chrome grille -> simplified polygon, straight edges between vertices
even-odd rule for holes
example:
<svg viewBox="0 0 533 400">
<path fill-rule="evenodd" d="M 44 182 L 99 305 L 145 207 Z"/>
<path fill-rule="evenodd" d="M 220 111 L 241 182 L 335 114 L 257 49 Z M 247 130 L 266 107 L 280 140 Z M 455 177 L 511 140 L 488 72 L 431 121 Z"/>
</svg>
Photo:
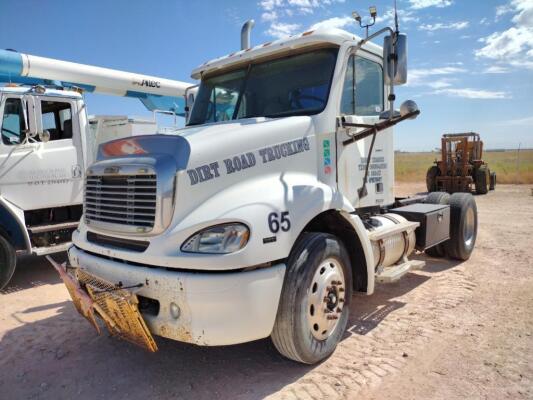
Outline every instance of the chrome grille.
<svg viewBox="0 0 533 400">
<path fill-rule="evenodd" d="M 140 227 L 146 230 L 153 228 L 155 223 L 157 207 L 157 180 L 156 175 L 114 175 L 87 175 L 85 189 L 84 209 L 86 222 L 90 224 L 94 222 L 99 223 L 136 227 Z"/>
</svg>

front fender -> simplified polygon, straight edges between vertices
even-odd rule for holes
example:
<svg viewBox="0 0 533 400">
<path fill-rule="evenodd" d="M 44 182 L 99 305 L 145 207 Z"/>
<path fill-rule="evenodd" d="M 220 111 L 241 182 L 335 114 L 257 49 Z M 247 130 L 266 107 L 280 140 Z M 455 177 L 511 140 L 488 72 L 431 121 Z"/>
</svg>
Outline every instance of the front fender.
<svg viewBox="0 0 533 400">
<path fill-rule="evenodd" d="M 286 258 L 289 254 L 296 240 L 306 225 L 318 214 L 330 209 L 353 211 L 352 207 L 341 194 L 331 187 L 317 180 L 315 176 L 303 173 L 286 172 L 281 174 L 273 174 L 235 184 L 217 193 L 192 211 L 175 227 L 174 231 L 187 232 L 187 237 L 205 227 L 231 221 L 238 221 L 246 224 L 250 229 L 250 239 L 246 247 L 233 255 L 225 256 L 231 265 L 243 267 Z M 272 213 L 276 214 L 270 218 L 279 221 L 279 230 L 276 223 L 269 223 L 269 217 Z M 286 218 L 289 222 L 281 222 L 281 213 L 287 213 Z"/>
</svg>

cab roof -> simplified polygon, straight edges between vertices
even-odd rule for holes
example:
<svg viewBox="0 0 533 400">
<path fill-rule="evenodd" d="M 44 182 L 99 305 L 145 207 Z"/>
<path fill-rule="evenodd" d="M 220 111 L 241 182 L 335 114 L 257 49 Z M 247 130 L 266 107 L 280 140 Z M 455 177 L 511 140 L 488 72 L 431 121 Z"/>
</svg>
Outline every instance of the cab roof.
<svg viewBox="0 0 533 400">
<path fill-rule="evenodd" d="M 237 66 L 240 64 L 245 64 L 251 61 L 272 56 L 278 53 L 287 52 L 288 50 L 299 49 L 320 45 L 327 45 L 340 46 L 348 41 L 357 44 L 362 38 L 344 30 L 333 28 L 319 28 L 315 30 L 311 30 L 292 36 L 261 44 L 245 50 L 241 50 L 206 62 L 192 71 L 191 78 L 200 80 L 203 74 Z M 379 56 L 382 56 L 382 48 L 371 42 L 367 42 L 362 48 Z"/>
<path fill-rule="evenodd" d="M 68 98 L 82 98 L 82 96 L 79 92 L 70 90 L 64 90 L 49 88 L 45 88 L 45 92 L 43 94 L 34 92 L 36 95 L 47 96 L 61 97 Z M 0 93 L 22 94 L 31 93 L 33 88 L 34 87 L 28 86 L 0 86 Z"/>
</svg>

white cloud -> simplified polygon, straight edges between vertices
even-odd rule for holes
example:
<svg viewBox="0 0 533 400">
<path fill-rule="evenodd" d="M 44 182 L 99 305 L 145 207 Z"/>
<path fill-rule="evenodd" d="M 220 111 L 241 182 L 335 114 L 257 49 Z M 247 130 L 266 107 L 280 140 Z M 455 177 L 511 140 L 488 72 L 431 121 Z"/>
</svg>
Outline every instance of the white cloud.
<svg viewBox="0 0 533 400">
<path fill-rule="evenodd" d="M 273 8 L 279 7 L 283 4 L 283 0 L 262 0 L 259 4 L 262 9 L 266 11 L 271 11 L 275 9 Z"/>
<path fill-rule="evenodd" d="M 301 26 L 300 24 L 281 21 L 281 17 L 293 17 L 297 15 L 302 15 L 313 14 L 318 9 L 324 9 L 334 3 L 344 3 L 346 0 L 261 0 L 258 4 L 262 11 L 261 20 L 270 24 L 269 28 L 264 32 L 268 35 L 278 38 L 289 36 L 297 31 Z"/>
<path fill-rule="evenodd" d="M 434 89 L 439 89 L 446 88 L 452 86 L 452 85 L 448 80 L 444 79 L 440 79 L 430 82 L 428 82 L 427 85 L 428 86 Z"/>
<path fill-rule="evenodd" d="M 273 11 L 269 12 L 264 12 L 261 17 L 262 21 L 274 21 L 278 19 L 278 15 L 276 11 Z"/>
<path fill-rule="evenodd" d="M 270 27 L 265 33 L 275 38 L 280 38 L 287 37 L 297 32 L 301 28 L 301 24 L 294 24 L 278 22 L 273 22 Z"/>
<path fill-rule="evenodd" d="M 419 28 L 420 30 L 424 30 L 432 32 L 438 30 L 442 30 L 446 29 L 453 30 L 461 30 L 466 28 L 470 25 L 468 21 L 459 21 L 461 22 L 446 23 L 424 24 L 420 25 Z"/>
<path fill-rule="evenodd" d="M 354 24 L 354 22 L 353 18 L 346 16 L 344 17 L 335 17 L 324 20 L 316 23 L 311 26 L 310 29 L 314 30 L 322 28 L 343 28 L 349 25 Z"/>
<path fill-rule="evenodd" d="M 445 88 L 443 89 L 439 89 L 434 92 L 434 94 L 442 94 L 453 97 L 458 97 L 472 99 L 506 99 L 511 97 L 508 93 L 501 91 L 480 90 L 476 89 L 466 88 Z"/>
<path fill-rule="evenodd" d="M 480 58 L 485 58 L 494 60 L 514 66 L 529 69 L 533 69 L 533 0 L 511 0 L 507 5 L 505 10 L 501 9 L 497 9 L 496 14 L 500 16 L 512 12 L 514 15 L 511 20 L 515 25 L 502 32 L 495 32 L 486 37 L 479 39 L 485 46 L 475 51 L 475 55 Z"/>
<path fill-rule="evenodd" d="M 505 67 L 496 65 L 492 65 L 483 70 L 482 72 L 486 74 L 499 74 L 508 73 L 509 71 L 509 69 Z"/>
<path fill-rule="evenodd" d="M 409 0 L 412 9 L 421 9 L 431 7 L 438 7 L 440 8 L 447 7 L 453 4 L 454 3 L 450 0 Z"/>
</svg>

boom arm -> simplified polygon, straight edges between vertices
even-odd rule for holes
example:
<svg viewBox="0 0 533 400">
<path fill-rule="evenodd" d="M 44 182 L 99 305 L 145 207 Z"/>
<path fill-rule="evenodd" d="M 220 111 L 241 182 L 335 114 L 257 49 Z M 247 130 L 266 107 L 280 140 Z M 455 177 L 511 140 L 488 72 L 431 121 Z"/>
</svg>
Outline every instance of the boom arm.
<svg viewBox="0 0 533 400">
<path fill-rule="evenodd" d="M 0 50 L 0 81 L 28 84 L 53 84 L 64 87 L 79 87 L 85 91 L 120 96 L 135 97 L 140 99 L 148 109 L 166 109 L 180 115 L 184 113 L 186 89 L 193 85 L 190 83 L 94 66 L 41 57 L 5 50 Z"/>
</svg>

